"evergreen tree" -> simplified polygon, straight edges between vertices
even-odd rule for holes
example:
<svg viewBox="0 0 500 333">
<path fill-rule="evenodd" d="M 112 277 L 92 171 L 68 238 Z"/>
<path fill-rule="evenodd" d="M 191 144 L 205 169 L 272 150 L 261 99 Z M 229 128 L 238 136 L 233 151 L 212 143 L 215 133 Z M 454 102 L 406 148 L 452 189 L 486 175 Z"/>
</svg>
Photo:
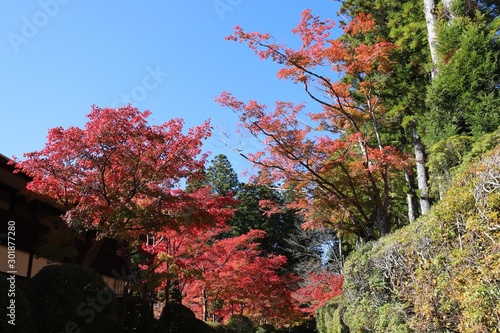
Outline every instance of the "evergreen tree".
<svg viewBox="0 0 500 333">
<path fill-rule="evenodd" d="M 207 168 L 205 176 L 206 177 L 206 181 L 212 188 L 215 193 L 219 195 L 226 195 L 230 192 L 236 193 L 238 189 L 238 183 L 239 185 L 238 177 L 235 171 L 234 171 L 230 162 L 225 155 L 219 154 L 212 160 L 211 165 Z"/>
<path fill-rule="evenodd" d="M 454 135 L 471 135 L 475 137 L 495 131 L 500 125 L 500 97 L 499 93 L 500 83 L 500 46 L 498 42 L 498 33 L 500 25 L 497 6 L 489 5 L 485 2 L 465 1 L 455 1 L 452 7 L 454 19 L 442 23 L 439 30 L 438 48 L 439 54 L 439 74 L 433 82 L 427 98 L 430 109 L 427 117 L 426 126 L 427 133 L 426 139 L 431 146 Z"/>
<path fill-rule="evenodd" d="M 382 0 L 347 0 L 342 2 L 340 13 L 343 17 L 352 18 L 361 13 L 369 14 L 376 22 L 376 28 L 370 33 L 356 36 L 358 43 L 376 42 L 380 38 L 392 42 L 397 46 L 392 53 L 393 68 L 390 74 L 386 77 L 380 94 L 383 98 L 384 106 L 390 110 L 387 114 L 386 123 L 380 127 L 384 129 L 384 141 L 415 155 L 415 172 L 406 172 L 405 181 L 400 182 L 400 186 L 406 183 L 406 189 L 402 188 L 393 189 L 399 193 L 407 193 L 408 221 L 412 221 L 418 216 L 419 212 L 426 213 L 430 208 L 427 171 L 424 164 L 426 156 L 424 146 L 421 141 L 419 125 L 426 112 L 425 97 L 427 85 L 429 84 L 429 71 L 428 66 L 431 60 L 426 33 L 426 26 L 423 3 L 408 0 L 387 2 Z M 420 196 L 420 207 L 416 203 L 416 185 Z M 418 184 L 414 184 L 414 177 L 416 173 Z M 405 211 L 404 206 L 395 211 Z M 350 39 L 351 44 L 356 42 Z"/>
<path fill-rule="evenodd" d="M 288 210 L 278 211 L 272 214 L 267 214 L 266 209 L 261 206 L 264 201 L 281 208 L 285 204 L 286 198 L 282 193 L 268 186 L 253 183 L 251 184 L 240 184 L 237 197 L 240 202 L 234 216 L 229 222 L 232 227 L 232 231 L 233 235 L 241 235 L 253 229 L 258 229 L 266 231 L 266 236 L 261 242 L 262 249 L 267 253 L 280 254 L 287 255 L 288 259 L 292 259 L 286 249 L 286 240 L 295 228 L 298 217 L 293 210 Z"/>
<path fill-rule="evenodd" d="M 236 173 L 233 169 L 231 163 L 224 154 L 220 154 L 214 158 L 206 169 L 203 181 L 198 180 L 199 184 L 207 185 L 211 186 L 215 194 L 222 195 L 232 192 L 238 201 L 238 205 L 233 217 L 227 222 L 231 228 L 229 232 L 223 235 L 223 237 L 235 237 L 245 234 L 254 229 L 264 230 L 267 234 L 261 241 L 261 248 L 268 254 L 282 254 L 287 255 L 290 260 L 291 258 L 290 254 L 285 251 L 285 240 L 294 228 L 297 217 L 293 211 L 289 210 L 281 211 L 271 214 L 267 214 L 267 209 L 260 205 L 265 202 L 277 207 L 282 207 L 287 198 L 281 193 L 273 188 L 255 183 L 246 184 L 239 181 Z"/>
</svg>

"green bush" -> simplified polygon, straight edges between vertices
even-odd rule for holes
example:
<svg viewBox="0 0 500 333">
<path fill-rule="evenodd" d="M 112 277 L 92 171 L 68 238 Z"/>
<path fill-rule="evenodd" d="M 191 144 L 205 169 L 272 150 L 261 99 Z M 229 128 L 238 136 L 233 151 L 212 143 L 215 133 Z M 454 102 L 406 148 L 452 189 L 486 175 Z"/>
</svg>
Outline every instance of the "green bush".
<svg viewBox="0 0 500 333">
<path fill-rule="evenodd" d="M 316 325 L 318 332 L 323 333 L 348 333 L 349 331 L 347 327 L 344 323 L 342 318 L 344 309 L 343 301 L 343 297 L 341 296 L 331 300 L 321 307 L 317 309 L 316 314 Z"/>
<path fill-rule="evenodd" d="M 229 329 L 233 329 L 236 333 L 253 333 L 253 322 L 247 317 L 240 315 L 232 315 L 226 320 L 226 325 Z"/>
<path fill-rule="evenodd" d="M 374 327 L 376 332 L 393 333 L 410 333 L 411 331 L 406 323 L 404 322 L 402 314 L 403 313 L 401 305 L 396 303 L 388 303 L 377 309 L 377 319 L 374 323 Z"/>
<path fill-rule="evenodd" d="M 255 329 L 255 333 L 275 333 L 277 332 L 274 326 L 270 324 L 266 324 L 259 326 Z"/>
<path fill-rule="evenodd" d="M 32 333 L 37 331 L 32 317 L 32 313 L 30 305 L 21 289 L 16 285 L 14 289 L 15 296 L 8 293 L 11 293 L 11 282 L 8 280 L 6 275 L 0 274 L 0 332 L 4 333 L 19 332 Z M 15 313 L 11 316 L 9 316 L 11 311 L 8 307 L 15 307 Z M 11 299 L 16 300 L 13 306 L 11 304 Z M 10 321 L 14 318 L 14 322 Z M 11 324 L 15 322 L 15 326 Z"/>
<path fill-rule="evenodd" d="M 116 309 L 117 305 L 115 296 L 98 273 L 87 267 L 74 264 L 63 264 L 61 265 L 50 265 L 45 267 L 26 283 L 24 290 L 31 305 L 35 322 L 39 333 L 50 332 L 56 332 L 77 331 L 82 333 L 117 332 L 118 324 Z"/>
<path fill-rule="evenodd" d="M 178 303 L 167 303 L 164 307 L 162 313 L 160 317 L 160 322 L 165 326 L 166 332 L 173 333 L 211 333 L 214 331 L 206 323 L 196 318 L 195 314 L 190 309 L 183 305 Z"/>
</svg>

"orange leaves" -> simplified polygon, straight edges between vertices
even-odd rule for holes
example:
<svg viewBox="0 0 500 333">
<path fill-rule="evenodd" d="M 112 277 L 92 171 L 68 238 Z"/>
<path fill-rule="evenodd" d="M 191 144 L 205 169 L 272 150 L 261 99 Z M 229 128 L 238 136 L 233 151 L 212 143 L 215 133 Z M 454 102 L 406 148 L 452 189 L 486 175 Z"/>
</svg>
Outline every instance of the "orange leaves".
<svg viewBox="0 0 500 333">
<path fill-rule="evenodd" d="M 255 32 L 247 33 L 239 26 L 235 27 L 234 33 L 225 39 L 240 42 L 247 42 L 249 47 L 257 53 L 261 59 L 270 59 L 285 66 L 278 71 L 277 78 L 289 79 L 296 83 L 313 84 L 324 86 L 327 81 L 324 76 L 317 76 L 317 69 L 329 64 L 333 72 L 340 74 L 357 75 L 371 75 L 379 72 L 384 74 L 390 71 L 392 63 L 390 59 L 391 53 L 395 46 L 391 43 L 381 40 L 373 44 L 352 45 L 343 38 L 331 39 L 330 36 L 336 24 L 328 19 L 322 20 L 308 9 L 303 12 L 299 24 L 291 31 L 301 39 L 301 48 L 293 49 L 286 46 L 274 43 L 269 43 L 270 35 Z M 352 35 L 367 33 L 375 28 L 375 21 L 368 15 L 362 13 L 355 17 L 344 29 L 344 33 Z"/>
<path fill-rule="evenodd" d="M 325 21 L 321 21 L 318 16 L 313 16 L 311 9 L 307 9 L 302 12 L 301 19 L 299 23 L 296 28 L 292 29 L 292 32 L 299 35 L 301 38 L 304 46 L 309 46 L 315 43 L 322 44 L 330 35 L 329 31 L 334 27 L 335 23 L 327 19 Z"/>
<path fill-rule="evenodd" d="M 244 32 L 242 28 L 238 26 L 235 26 L 233 34 L 226 37 L 226 40 L 232 41 L 247 42 L 249 47 L 262 59 L 266 59 L 271 56 L 272 56 L 273 52 L 271 48 L 266 48 L 260 49 L 260 47 L 270 39 L 270 35 L 266 33 L 264 34 L 256 32 L 248 33 Z"/>
<path fill-rule="evenodd" d="M 374 29 L 376 24 L 374 19 L 371 18 L 371 14 L 366 14 L 361 12 L 358 16 L 354 17 L 348 25 L 344 28 L 344 32 L 350 34 L 350 35 L 363 34 L 368 32 Z"/>
<path fill-rule="evenodd" d="M 265 145 L 264 151 L 248 155 L 249 159 L 261 168 L 260 181 L 280 183 L 286 189 L 293 190 L 295 202 L 290 205 L 299 209 L 308 220 L 306 225 L 324 225 L 369 239 L 374 237 L 376 227 L 382 235 L 389 230 L 391 214 L 391 178 L 410 164 L 408 158 L 392 147 L 384 147 L 383 136 L 383 126 L 390 126 L 380 91 L 386 82 L 385 76 L 391 72 L 393 44 L 383 40 L 363 44 L 364 39 L 354 35 L 366 34 L 377 27 L 370 15 L 360 14 L 345 27 L 343 36 L 332 38 L 335 23 L 320 18 L 305 10 L 298 25 L 292 32 L 297 35 L 301 43 L 298 49 L 269 42 L 269 34 L 245 33 L 238 26 L 230 39 L 234 41 L 245 42 L 264 59 L 270 59 L 282 65 L 277 76 L 303 85 L 306 95 L 321 106 L 322 111 L 309 114 L 309 119 L 304 122 L 301 117 L 304 106 L 277 101 L 274 111 L 267 111 L 265 106 L 254 102 L 244 103 L 224 92 L 218 100 L 221 105 L 231 107 L 240 117 L 240 124 Z"/>
<path fill-rule="evenodd" d="M 290 58 L 290 63 L 298 64 L 302 67 L 307 67 L 310 63 L 319 64 L 323 61 L 324 55 L 325 43 L 328 39 L 330 35 L 330 31 L 334 28 L 335 23 L 327 19 L 323 21 L 317 16 L 312 15 L 311 10 L 307 9 L 302 13 L 301 20 L 296 28 L 292 29 L 293 33 L 298 34 L 302 42 L 302 46 L 299 52 L 295 52 Z M 307 59 L 307 61 L 296 61 L 299 60 Z"/>
<path fill-rule="evenodd" d="M 363 73 L 367 75 L 371 75 L 375 72 L 379 72 L 384 74 L 389 72 L 391 68 L 392 62 L 390 59 L 391 53 L 395 46 L 389 42 L 382 41 L 371 45 L 362 44 L 356 47 L 350 56 L 348 64 L 345 71 L 350 74 L 359 73 Z"/>
<path fill-rule="evenodd" d="M 399 170 L 409 170 L 413 164 L 412 159 L 406 154 L 400 151 L 396 148 L 391 146 L 386 146 L 381 149 L 378 148 L 374 149 L 370 149 L 368 154 L 371 162 L 370 166 L 371 170 L 375 170 L 377 168 L 387 168 Z"/>
<path fill-rule="evenodd" d="M 328 40 L 329 46 L 324 48 L 324 55 L 327 61 L 331 64 L 339 64 L 332 69 L 335 71 L 341 71 L 341 67 L 340 65 L 347 57 L 347 47 L 346 43 L 338 39 L 334 40 Z"/>
</svg>

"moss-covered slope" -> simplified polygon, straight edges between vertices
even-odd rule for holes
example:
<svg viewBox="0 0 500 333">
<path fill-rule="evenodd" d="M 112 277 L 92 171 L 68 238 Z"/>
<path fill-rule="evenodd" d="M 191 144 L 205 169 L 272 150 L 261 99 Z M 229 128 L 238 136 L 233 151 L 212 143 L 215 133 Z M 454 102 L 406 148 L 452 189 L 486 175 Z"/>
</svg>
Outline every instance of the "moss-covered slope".
<svg viewBox="0 0 500 333">
<path fill-rule="evenodd" d="M 318 327 L 321 333 L 344 332 L 468 332 L 500 332 L 500 146 L 483 156 L 480 161 L 469 165 L 453 182 L 444 198 L 434 206 L 431 212 L 414 223 L 376 242 L 369 243 L 348 258 L 345 267 L 344 294 L 318 311 Z"/>
</svg>

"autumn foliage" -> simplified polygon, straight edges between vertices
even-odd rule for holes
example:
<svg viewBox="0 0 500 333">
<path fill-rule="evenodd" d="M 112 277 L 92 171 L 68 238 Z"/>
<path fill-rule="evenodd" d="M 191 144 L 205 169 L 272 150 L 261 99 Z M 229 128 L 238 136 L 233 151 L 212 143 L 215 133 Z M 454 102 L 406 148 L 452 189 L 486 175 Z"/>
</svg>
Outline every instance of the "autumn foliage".
<svg viewBox="0 0 500 333">
<path fill-rule="evenodd" d="M 104 236 L 127 239 L 132 235 L 153 230 L 161 230 L 167 225 L 174 228 L 183 224 L 216 223 L 224 203 L 203 188 L 194 193 L 186 193 L 180 189 L 182 180 L 204 167 L 206 155 L 200 153 L 203 140 L 210 136 L 211 128 L 208 121 L 183 133 L 183 120 L 174 119 L 160 125 L 148 125 L 147 120 L 151 113 L 147 111 L 142 112 L 129 105 L 118 109 L 93 107 L 88 116 L 89 120 L 83 129 L 75 127 L 64 129 L 59 127 L 49 130 L 46 146 L 42 150 L 25 154 L 25 161 L 17 161 L 17 169 L 32 177 L 27 189 L 49 198 L 66 209 L 65 221 L 76 228 L 97 230 L 100 237 Z"/>
<path fill-rule="evenodd" d="M 150 267 L 146 265 L 142 266 L 148 273 L 153 269 L 155 274 L 159 274 L 163 277 L 162 281 L 175 282 L 182 297 L 182 303 L 190 307 L 201 319 L 219 321 L 233 314 L 242 314 L 258 321 L 281 324 L 288 320 L 297 319 L 300 315 L 292 298 L 291 293 L 298 281 L 296 277 L 277 274 L 286 264 L 286 258 L 282 256 L 263 256 L 258 239 L 263 238 L 266 233 L 260 230 L 253 230 L 240 236 L 222 239 L 220 235 L 224 228 L 192 229 L 177 233 L 157 234 L 159 238 L 154 245 L 143 246 L 144 250 L 154 255 L 155 260 Z M 161 288 L 167 287 L 164 283 Z"/>
<path fill-rule="evenodd" d="M 244 42 L 262 59 L 270 59 L 282 65 L 277 77 L 303 85 L 307 95 L 322 108 L 322 112 L 308 112 L 309 121 L 303 121 L 303 115 L 306 110 L 305 104 L 295 105 L 289 102 L 277 101 L 273 111 L 268 111 L 266 106 L 255 101 L 243 102 L 226 91 L 216 99 L 220 104 L 230 108 L 239 115 L 241 125 L 253 135 L 264 143 L 264 149 L 247 157 L 261 168 L 261 182 L 281 183 L 285 189 L 295 191 L 296 199 L 289 207 L 300 210 L 306 218 L 305 227 L 327 226 L 342 233 L 353 234 L 365 239 L 372 239 L 390 232 L 392 221 L 392 204 L 391 187 L 394 178 L 402 175 L 402 170 L 410 168 L 411 162 L 407 156 L 396 148 L 385 143 L 382 136 L 382 127 L 390 125 L 393 120 L 383 106 L 380 90 L 384 83 L 383 77 L 391 70 L 391 53 L 395 46 L 389 42 L 381 40 L 371 44 L 350 43 L 348 38 L 331 39 L 330 35 L 335 23 L 328 20 L 322 20 L 306 9 L 299 24 L 293 31 L 300 39 L 302 46 L 296 49 L 271 42 L 270 34 L 248 33 L 238 26 L 228 40 Z M 360 14 L 345 27 L 346 36 L 355 36 L 374 28 L 374 22 L 369 15 Z M 338 80 L 327 77 L 328 72 Z"/>
<path fill-rule="evenodd" d="M 313 316 L 316 310 L 324 305 L 330 300 L 342 294 L 343 276 L 332 272 L 325 271 L 321 272 L 315 272 L 308 275 L 302 283 L 302 287 L 295 291 L 294 292 L 294 297 L 302 306 L 302 311 L 307 314 Z"/>
<path fill-rule="evenodd" d="M 207 155 L 201 153 L 202 141 L 210 135 L 210 126 L 208 122 L 184 132 L 182 119 L 175 119 L 160 125 L 148 125 L 147 120 L 151 113 L 147 111 L 141 112 L 130 105 L 116 109 L 93 107 L 85 127 L 56 128 L 49 131 L 47 144 L 43 150 L 25 154 L 25 161 L 16 161 L 16 170 L 33 177 L 27 188 L 33 195 L 61 206 L 66 210 L 65 221 L 73 227 L 85 230 L 95 230 L 98 236 L 130 241 L 130 245 L 144 254 L 138 264 L 142 271 L 139 285 L 130 287 L 130 293 L 164 289 L 168 301 L 180 301 L 189 306 L 203 319 L 221 320 L 232 314 L 243 314 L 257 321 L 280 323 L 297 319 L 301 316 L 291 295 L 299 280 L 292 275 L 278 273 L 288 263 L 283 255 L 264 254 L 258 241 L 265 236 L 265 231 L 253 230 L 240 236 L 227 238 L 227 220 L 233 216 L 236 202 L 231 196 L 216 195 L 209 186 L 196 186 L 187 191 L 180 189 L 184 180 L 199 177 L 204 169 Z"/>
</svg>

